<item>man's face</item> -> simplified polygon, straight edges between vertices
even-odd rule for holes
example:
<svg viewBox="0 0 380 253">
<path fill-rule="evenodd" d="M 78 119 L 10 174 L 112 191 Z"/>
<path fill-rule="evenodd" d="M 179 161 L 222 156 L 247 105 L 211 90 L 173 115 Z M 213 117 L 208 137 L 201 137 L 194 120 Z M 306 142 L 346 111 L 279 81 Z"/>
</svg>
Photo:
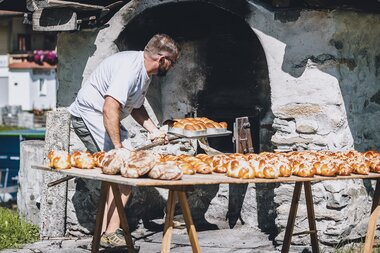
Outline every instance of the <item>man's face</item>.
<svg viewBox="0 0 380 253">
<path fill-rule="evenodd" d="M 174 64 L 174 60 L 172 60 L 167 56 L 163 56 L 160 58 L 159 65 L 157 75 L 158 76 L 166 76 L 167 72 L 172 68 Z"/>
<path fill-rule="evenodd" d="M 164 62 L 160 62 L 159 65 L 158 69 L 157 76 L 163 77 L 164 75 L 165 77 L 168 71 L 170 69 L 166 67 Z"/>
</svg>

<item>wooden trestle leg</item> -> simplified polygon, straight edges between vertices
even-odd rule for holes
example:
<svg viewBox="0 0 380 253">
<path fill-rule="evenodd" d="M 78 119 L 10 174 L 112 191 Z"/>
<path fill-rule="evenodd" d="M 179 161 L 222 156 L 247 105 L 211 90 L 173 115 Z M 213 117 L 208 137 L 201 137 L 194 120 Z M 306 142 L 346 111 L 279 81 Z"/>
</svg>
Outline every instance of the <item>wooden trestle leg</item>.
<svg viewBox="0 0 380 253">
<path fill-rule="evenodd" d="M 380 180 L 378 179 L 377 178 L 376 184 L 371 211 L 371 213 L 368 224 L 366 238 L 365 237 L 364 253 L 371 253 L 372 251 L 374 239 L 376 228 L 377 221 L 379 217 L 380 213 Z"/>
<path fill-rule="evenodd" d="M 311 237 L 312 251 L 314 253 L 319 253 L 319 251 L 318 238 L 316 225 L 315 218 L 314 208 L 312 195 L 311 182 L 304 182 L 305 197 L 307 208 L 310 237 Z"/>
<path fill-rule="evenodd" d="M 294 190 L 289 214 L 285 233 L 284 240 L 281 253 L 285 253 L 289 252 L 290 245 L 296 217 L 300 195 L 302 187 L 302 182 L 297 182 L 296 181 Z"/>
<path fill-rule="evenodd" d="M 165 225 L 164 227 L 162 244 L 161 253 L 166 253 L 170 252 L 170 248 L 173 229 L 173 220 L 175 208 L 176 200 L 177 195 L 179 200 L 182 209 L 184 218 L 186 225 L 189 238 L 192 247 L 192 251 L 196 253 L 200 253 L 201 251 L 199 244 L 198 238 L 194 224 L 192 218 L 185 191 L 180 190 L 176 190 L 169 188 L 169 192 L 166 209 Z"/>
<path fill-rule="evenodd" d="M 136 252 L 134 246 L 131 234 L 130 234 L 128 222 L 125 214 L 124 207 L 122 203 L 121 195 L 120 192 L 119 187 L 117 184 L 111 183 L 111 185 L 114 197 L 115 204 L 120 218 L 120 223 L 123 230 L 128 250 L 129 253 L 134 253 Z"/>
<path fill-rule="evenodd" d="M 307 209 L 309 226 L 310 231 L 306 232 L 296 233 L 299 234 L 310 233 L 311 239 L 312 251 L 315 253 L 319 253 L 319 250 L 317 233 L 314 210 L 312 195 L 311 184 L 310 182 L 296 182 L 294 190 L 287 224 L 284 239 L 282 251 L 280 252 L 285 253 L 289 252 L 296 216 L 299 203 L 302 186 L 304 183 L 305 191 L 305 197 Z"/>
<path fill-rule="evenodd" d="M 176 198 L 176 192 L 171 190 L 169 190 L 168 198 L 167 202 L 166 211 L 165 224 L 163 234 L 161 253 L 166 253 L 170 252 L 170 247 L 172 234 L 173 226 L 173 220 L 175 208 Z"/>
<path fill-rule="evenodd" d="M 201 252 L 197 234 L 196 231 L 195 226 L 192 219 L 191 214 L 186 195 L 186 193 L 184 192 L 178 191 L 180 192 L 177 192 L 179 200 L 183 213 L 183 214 L 185 221 L 190 242 L 192 247 L 192 251 L 195 252 Z"/>
<path fill-rule="evenodd" d="M 95 253 L 99 252 L 99 248 L 101 233 L 102 229 L 103 219 L 106 201 L 109 189 L 109 184 L 106 182 L 102 181 L 101 188 L 101 192 L 100 199 L 98 204 L 96 218 L 96 222 L 94 234 L 92 242 L 92 246 L 91 253 Z"/>
</svg>

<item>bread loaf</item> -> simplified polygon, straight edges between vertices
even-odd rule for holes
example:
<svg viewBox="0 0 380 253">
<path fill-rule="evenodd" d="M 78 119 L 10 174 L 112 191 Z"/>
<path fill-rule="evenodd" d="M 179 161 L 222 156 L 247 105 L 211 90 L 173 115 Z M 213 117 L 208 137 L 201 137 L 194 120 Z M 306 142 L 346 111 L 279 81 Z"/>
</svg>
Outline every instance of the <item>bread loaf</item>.
<svg viewBox="0 0 380 253">
<path fill-rule="evenodd" d="M 102 167 L 102 163 L 105 155 L 105 152 L 103 151 L 99 151 L 101 152 L 97 152 L 93 154 L 93 157 L 95 164 L 96 167 Z"/>
<path fill-rule="evenodd" d="M 52 150 L 48 152 L 49 166 L 49 167 L 57 169 L 69 169 L 71 168 L 71 164 L 70 155 L 67 151 L 64 151 Z"/>
<path fill-rule="evenodd" d="M 178 165 L 178 167 L 182 170 L 183 174 L 189 175 L 193 175 L 196 174 L 196 171 L 194 167 L 189 163 L 183 162 L 179 162 Z"/>
<path fill-rule="evenodd" d="M 316 170 L 311 162 L 310 162 L 306 160 L 302 161 L 303 160 L 299 160 L 297 161 L 293 161 L 293 174 L 297 176 L 304 177 L 312 177 L 316 174 Z"/>
<path fill-rule="evenodd" d="M 190 131 L 202 131 L 202 130 L 218 128 L 221 129 L 227 129 L 227 123 L 225 122 L 221 122 L 219 123 L 204 117 L 200 117 L 202 118 L 193 118 L 177 119 L 173 120 L 175 121 L 172 126 L 173 128 L 177 128 L 184 129 Z"/>
<path fill-rule="evenodd" d="M 124 167 L 125 160 L 127 160 L 128 159 L 130 155 L 130 151 L 126 149 L 114 149 L 107 152 L 104 157 L 103 160 L 101 169 L 104 174 L 113 175 L 119 174 L 122 167 Z"/>
<path fill-rule="evenodd" d="M 95 162 L 93 157 L 90 153 L 86 152 L 76 151 L 71 154 L 71 166 L 82 169 L 93 169 L 95 166 Z"/>
<path fill-rule="evenodd" d="M 169 180 L 178 180 L 182 178 L 183 173 L 181 169 L 177 166 L 176 162 L 163 162 L 165 163 L 160 163 L 155 165 L 149 172 L 148 175 L 149 177 L 154 179 Z"/>
<path fill-rule="evenodd" d="M 155 166 L 159 159 L 157 156 L 152 153 L 153 152 L 142 150 L 144 151 L 140 151 L 132 152 L 129 158 L 124 164 L 124 165 L 121 170 L 121 173 L 123 177 L 133 178 L 137 178 L 142 176 L 146 174 Z"/>
<path fill-rule="evenodd" d="M 224 155 L 214 155 L 212 159 L 212 171 L 216 173 L 226 173 L 228 169 L 229 164 L 229 160 L 230 160 L 228 156 Z"/>
<path fill-rule="evenodd" d="M 228 176 L 236 178 L 249 179 L 255 178 L 255 172 L 254 170 L 247 161 L 243 160 L 241 160 L 231 159 L 228 167 L 227 174 Z"/>
</svg>

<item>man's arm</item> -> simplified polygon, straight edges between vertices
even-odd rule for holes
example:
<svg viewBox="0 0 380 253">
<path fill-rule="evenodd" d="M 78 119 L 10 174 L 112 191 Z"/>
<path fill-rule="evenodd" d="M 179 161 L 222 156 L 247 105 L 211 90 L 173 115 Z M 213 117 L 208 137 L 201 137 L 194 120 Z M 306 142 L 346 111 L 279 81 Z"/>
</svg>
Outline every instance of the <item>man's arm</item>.
<svg viewBox="0 0 380 253">
<path fill-rule="evenodd" d="M 138 123 L 148 131 L 151 133 L 158 130 L 156 126 L 150 118 L 143 104 L 140 108 L 134 109 L 132 110 L 131 115 L 137 122 Z"/>
<path fill-rule="evenodd" d="M 105 101 L 103 107 L 103 120 L 105 128 L 115 148 L 120 148 L 122 147 L 120 134 L 120 109 L 121 105 L 117 100 L 110 96 L 106 96 Z"/>
</svg>

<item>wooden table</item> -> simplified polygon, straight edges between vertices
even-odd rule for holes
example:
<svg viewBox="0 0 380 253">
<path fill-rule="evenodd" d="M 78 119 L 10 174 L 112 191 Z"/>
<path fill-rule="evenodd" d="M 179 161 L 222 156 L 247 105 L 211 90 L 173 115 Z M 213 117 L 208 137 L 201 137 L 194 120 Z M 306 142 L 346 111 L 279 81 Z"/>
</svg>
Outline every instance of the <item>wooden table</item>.
<svg viewBox="0 0 380 253">
<path fill-rule="evenodd" d="M 195 185 L 230 184 L 263 183 L 284 183 L 291 182 L 295 183 L 292 200 L 282 250 L 282 252 L 288 252 L 290 247 L 302 186 L 304 186 L 309 226 L 310 231 L 305 232 L 310 234 L 312 248 L 313 252 L 319 252 L 317 232 L 312 195 L 311 182 L 330 180 L 365 179 L 372 179 L 376 180 L 376 185 L 370 217 L 368 225 L 364 249 L 364 253 L 368 253 L 372 252 L 373 243 L 376 227 L 376 223 L 380 213 L 380 174 L 372 173 L 368 175 L 358 175 L 331 177 L 316 176 L 311 178 L 305 178 L 293 176 L 274 179 L 237 179 L 225 176 L 224 174 L 216 174 L 204 175 L 200 174 L 190 175 L 184 175 L 182 180 L 170 181 L 141 178 L 134 179 L 121 177 L 120 175 L 104 175 L 99 168 L 91 170 L 86 170 L 74 168 L 67 170 L 56 170 L 45 166 L 35 165 L 31 168 L 47 171 L 56 172 L 66 176 L 70 176 L 102 181 L 101 194 L 96 217 L 96 225 L 93 239 L 92 252 L 98 252 L 102 227 L 102 222 L 108 190 L 110 186 L 114 194 L 115 202 L 120 217 L 122 229 L 124 230 L 129 252 L 135 252 L 135 251 L 121 199 L 118 184 L 133 186 L 143 186 L 164 188 L 169 190 L 168 201 L 167 199 L 166 213 L 161 252 L 170 252 L 170 248 L 173 226 L 173 219 L 176 200 L 178 198 L 180 204 L 182 209 L 188 234 L 193 252 L 201 252 L 195 227 L 191 215 L 186 195 L 186 191 L 191 191 Z"/>
</svg>

